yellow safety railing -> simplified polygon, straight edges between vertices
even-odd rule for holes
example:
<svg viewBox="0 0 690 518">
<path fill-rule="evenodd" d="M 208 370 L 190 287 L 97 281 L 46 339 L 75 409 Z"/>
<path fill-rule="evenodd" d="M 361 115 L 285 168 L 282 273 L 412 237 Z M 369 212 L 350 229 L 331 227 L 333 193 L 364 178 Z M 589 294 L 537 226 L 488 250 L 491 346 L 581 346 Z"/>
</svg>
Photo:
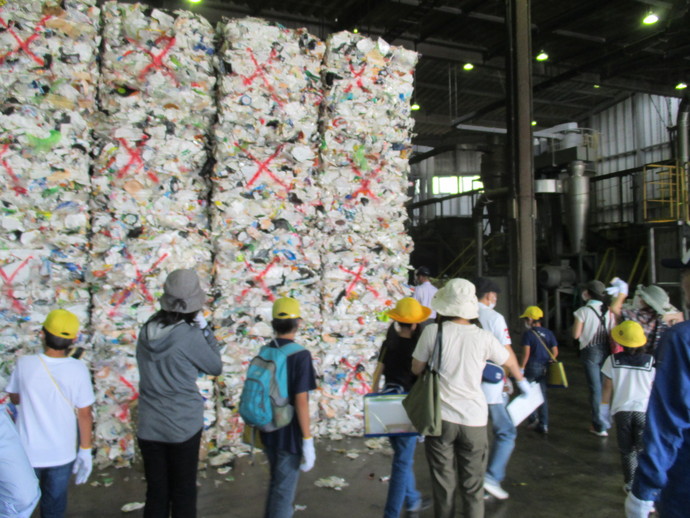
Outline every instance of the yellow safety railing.
<svg viewBox="0 0 690 518">
<path fill-rule="evenodd" d="M 476 240 L 471 240 L 460 252 L 442 271 L 438 276 L 438 278 L 442 278 L 447 271 L 452 270 L 451 278 L 456 277 L 459 273 L 464 271 L 475 261 L 476 249 Z M 495 236 L 491 236 L 484 241 L 484 247 L 487 247 L 493 240 Z M 451 270 L 454 266 L 455 268 Z"/>
<path fill-rule="evenodd" d="M 650 223 L 670 222 L 688 218 L 688 191 L 683 168 L 675 165 L 649 164 L 644 166 L 643 173 L 643 221 Z"/>
<path fill-rule="evenodd" d="M 628 284 L 631 286 L 638 284 L 646 284 L 645 280 L 649 266 L 649 262 L 646 254 L 647 246 L 641 246 L 638 252 L 630 274 L 627 280 Z"/>
<path fill-rule="evenodd" d="M 611 278 L 615 276 L 615 269 L 617 261 L 615 248 L 608 248 L 605 252 L 594 278 L 600 280 L 605 283 L 608 283 Z"/>
</svg>

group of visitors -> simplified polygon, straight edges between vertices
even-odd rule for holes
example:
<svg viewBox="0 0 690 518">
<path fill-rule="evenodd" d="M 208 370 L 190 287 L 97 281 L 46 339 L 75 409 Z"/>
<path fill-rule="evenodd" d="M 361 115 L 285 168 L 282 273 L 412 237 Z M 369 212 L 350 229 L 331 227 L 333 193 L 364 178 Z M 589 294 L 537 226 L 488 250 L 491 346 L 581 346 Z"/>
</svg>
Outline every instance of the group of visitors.
<svg viewBox="0 0 690 518">
<path fill-rule="evenodd" d="M 413 465 L 417 436 L 390 437 L 394 453 L 384 517 L 416 516 L 433 504 L 436 518 L 455 517 L 457 492 L 464 517 L 484 517 L 485 493 L 503 500 L 510 496 L 501 486 L 517 435 L 506 407 L 513 380 L 522 393 L 533 391 L 528 381 L 536 382 L 544 394 L 544 403 L 529 419 L 530 427 L 546 435 L 549 425 L 545 386 L 547 365 L 559 354 L 555 334 L 542 326 L 543 311 L 535 305 L 523 310 L 522 361 L 515 357 L 506 320 L 494 309 L 501 289 L 490 279 L 451 279 L 438 291 L 429 281 L 429 269 L 419 269 L 417 298 L 402 298 L 387 314 L 393 321 L 382 344 L 373 381 L 373 391 L 406 393 L 425 369 L 438 340 L 443 348 L 439 370 L 442 428 L 439 436 L 427 436 L 423 442 L 431 475 L 432 499 L 423 497 L 416 486 Z M 575 312 L 573 335 L 579 342 L 590 394 L 592 433 L 604 437 L 615 420 L 623 468 L 627 517 L 646 517 L 656 505 L 663 518 L 684 516 L 690 473 L 690 324 L 671 306 L 664 291 L 656 286 L 640 287 L 635 308 L 622 308 L 629 289 L 626 283 L 616 277 L 608 289 L 600 281 L 589 282 L 581 293 L 585 304 Z M 144 517 L 196 517 L 196 475 L 203 420 L 203 401 L 196 385 L 198 373 L 221 374 L 221 350 L 203 315 L 204 293 L 194 270 L 176 270 L 167 277 L 159 309 L 140 329 L 136 352 L 140 375 L 140 400 L 137 434 L 147 482 Z M 18 412 L 15 429 L 7 415 L 0 416 L 3 458 L 11 459 L 11 476 L 4 463 L 0 468 L 0 516 L 29 517 L 38 503 L 42 517 L 61 517 L 65 514 L 68 484 L 73 473 L 77 484 L 87 482 L 92 468 L 92 406 L 95 399 L 87 367 L 67 354 L 80 329 L 76 315 L 61 309 L 48 313 L 43 326 L 44 353 L 19 358 L 6 389 Z M 286 426 L 260 434 L 271 469 L 264 518 L 291 518 L 299 473 L 313 468 L 316 456 L 311 431 L 308 396 L 317 384 L 310 351 L 298 346 L 286 359 L 288 400 L 295 413 Z M 273 303 L 272 322 L 275 338 L 266 347 L 293 348 L 302 319 L 298 300 L 283 297 Z M 667 262 L 670 267 L 683 268 L 682 285 L 686 301 L 690 305 L 690 259 Z M 492 429 L 492 445 L 488 439 L 489 421 Z"/>
</svg>

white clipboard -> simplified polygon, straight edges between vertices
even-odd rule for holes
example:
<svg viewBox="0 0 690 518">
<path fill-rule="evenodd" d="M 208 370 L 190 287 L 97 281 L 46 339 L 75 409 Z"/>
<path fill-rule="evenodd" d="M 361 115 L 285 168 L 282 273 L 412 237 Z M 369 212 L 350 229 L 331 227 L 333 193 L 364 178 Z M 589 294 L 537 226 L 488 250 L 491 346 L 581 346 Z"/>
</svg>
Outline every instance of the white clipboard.
<svg viewBox="0 0 690 518">
<path fill-rule="evenodd" d="M 407 394 L 402 394 L 378 393 L 365 395 L 364 400 L 364 437 L 370 437 L 404 435 L 417 435 L 416 431 L 409 419 L 405 410 L 402 405 L 403 400 Z"/>
<path fill-rule="evenodd" d="M 540 385 L 536 381 L 529 384 L 531 388 L 528 395 L 522 394 L 514 399 L 508 404 L 507 409 L 513 423 L 516 427 L 538 408 L 540 406 L 544 403 L 544 397 L 542 393 Z"/>
</svg>

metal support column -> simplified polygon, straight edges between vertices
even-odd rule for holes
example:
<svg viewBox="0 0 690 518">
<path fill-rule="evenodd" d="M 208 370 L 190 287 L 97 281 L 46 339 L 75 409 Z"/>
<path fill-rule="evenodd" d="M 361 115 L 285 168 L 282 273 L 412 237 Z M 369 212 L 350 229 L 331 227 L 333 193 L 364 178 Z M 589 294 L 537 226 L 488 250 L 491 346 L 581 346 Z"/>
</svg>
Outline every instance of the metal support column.
<svg viewBox="0 0 690 518">
<path fill-rule="evenodd" d="M 509 103 L 507 117 L 510 166 L 515 189 L 514 193 L 517 199 L 516 230 L 516 249 L 513 256 L 517 263 L 514 279 L 516 297 L 513 298 L 518 305 L 518 309 L 537 303 L 536 245 L 535 240 L 536 201 L 534 194 L 533 158 L 532 141 L 532 102 L 530 0 L 506 0 L 506 19 L 509 39 L 507 65 L 509 76 Z"/>
</svg>

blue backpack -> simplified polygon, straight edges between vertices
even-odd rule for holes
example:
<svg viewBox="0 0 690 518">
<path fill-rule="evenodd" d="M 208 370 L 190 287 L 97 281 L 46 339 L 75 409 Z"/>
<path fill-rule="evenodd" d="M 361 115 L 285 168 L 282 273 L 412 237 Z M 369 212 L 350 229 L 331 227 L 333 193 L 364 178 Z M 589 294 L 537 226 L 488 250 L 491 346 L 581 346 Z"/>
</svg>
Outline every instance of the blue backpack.
<svg viewBox="0 0 690 518">
<path fill-rule="evenodd" d="M 262 346 L 258 355 L 254 357 L 250 363 L 240 399 L 239 412 L 245 423 L 264 432 L 270 432 L 287 426 L 292 420 L 294 413 L 294 407 L 289 403 L 287 361 L 288 357 L 303 350 L 302 346 L 293 342 L 279 347 L 274 339 L 272 343 Z"/>
</svg>

